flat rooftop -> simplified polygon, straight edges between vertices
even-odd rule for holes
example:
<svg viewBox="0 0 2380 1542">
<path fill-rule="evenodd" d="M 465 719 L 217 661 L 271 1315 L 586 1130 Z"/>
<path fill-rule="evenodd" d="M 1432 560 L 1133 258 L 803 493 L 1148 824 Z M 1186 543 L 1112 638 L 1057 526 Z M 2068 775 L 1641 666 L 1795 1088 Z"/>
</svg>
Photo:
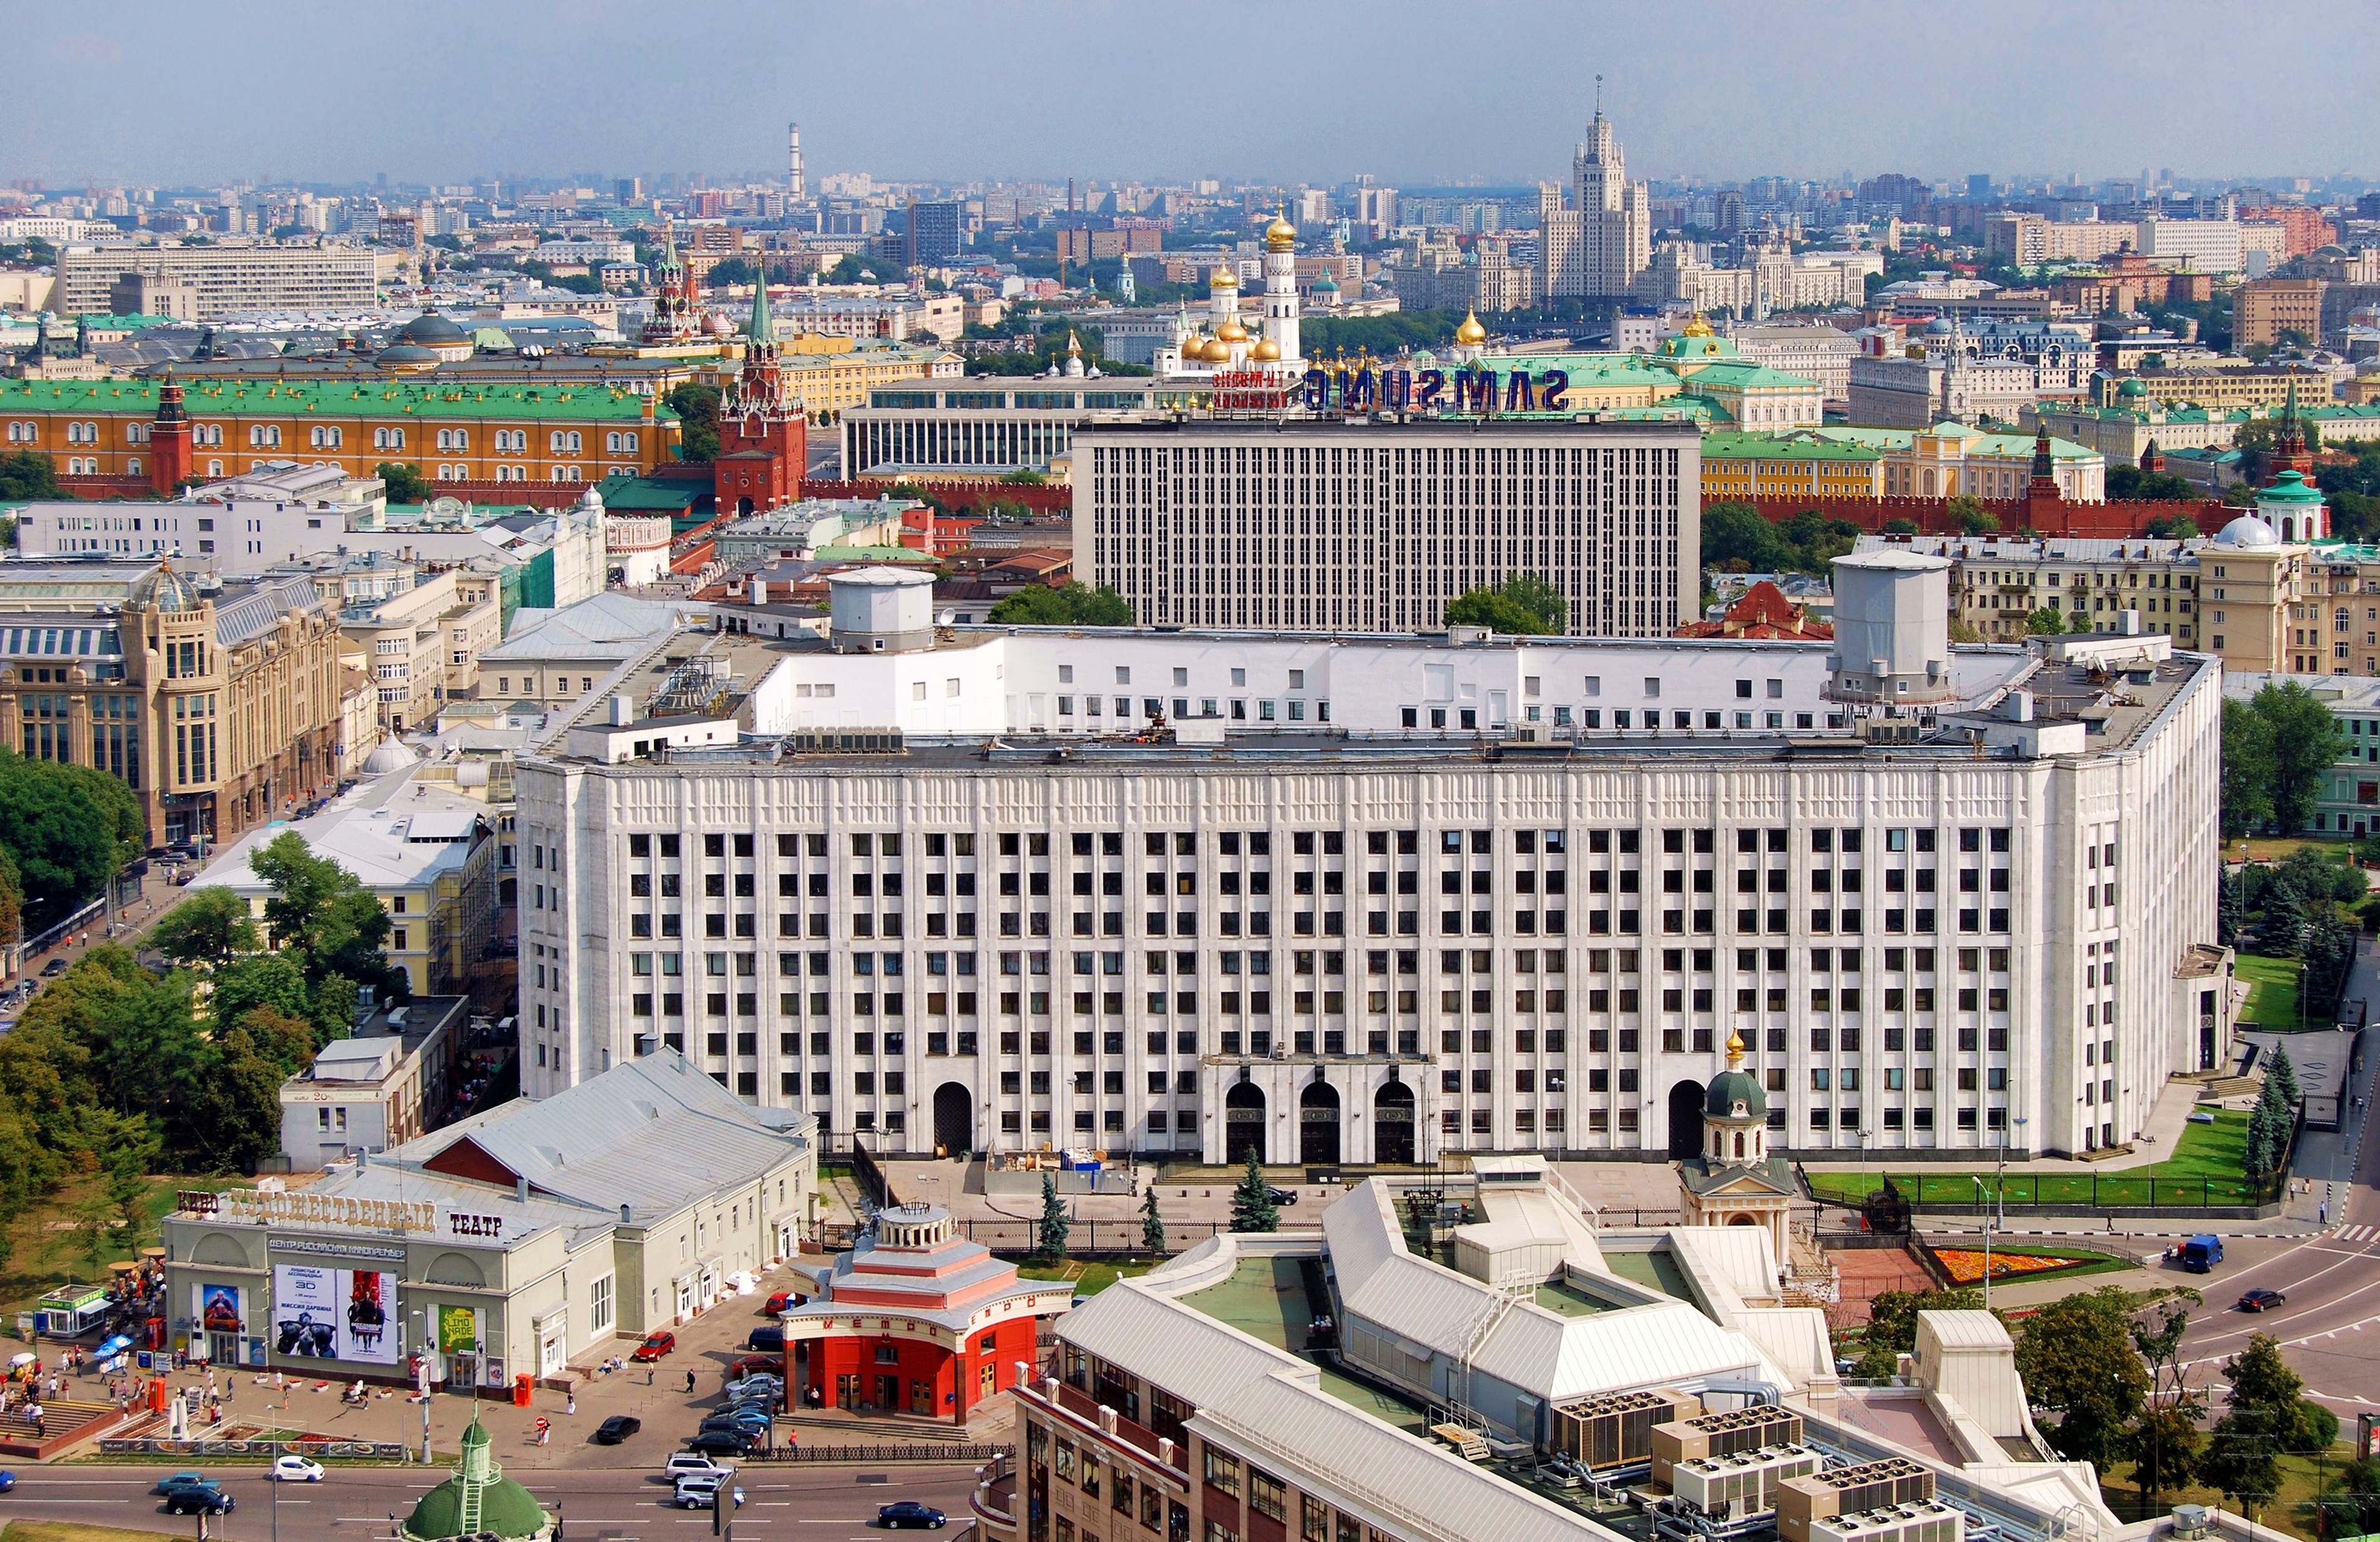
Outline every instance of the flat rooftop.
<svg viewBox="0 0 2380 1542">
<path fill-rule="evenodd" d="M 1322 1389 L 1339 1401 L 1416 1436 L 1427 1436 L 1427 1421 L 1424 1409 L 1391 1391 L 1345 1375 L 1328 1358 L 1305 1351 L 1308 1324 L 1331 1309 L 1327 1298 L 1318 1305 L 1310 1298 L 1305 1281 L 1305 1267 L 1316 1260 L 1289 1257 L 1242 1257 L 1228 1279 L 1179 1298 L 1183 1304 L 1319 1367 Z"/>
</svg>

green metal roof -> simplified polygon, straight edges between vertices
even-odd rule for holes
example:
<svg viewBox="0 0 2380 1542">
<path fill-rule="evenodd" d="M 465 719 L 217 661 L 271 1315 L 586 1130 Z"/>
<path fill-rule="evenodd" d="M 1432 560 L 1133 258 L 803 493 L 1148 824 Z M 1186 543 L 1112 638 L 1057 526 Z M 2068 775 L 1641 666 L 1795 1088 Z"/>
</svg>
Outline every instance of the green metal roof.
<svg viewBox="0 0 2380 1542">
<path fill-rule="evenodd" d="M 298 416 L 467 419 L 505 418 L 632 422 L 643 418 L 645 397 L 602 386 L 496 384 L 454 385 L 373 382 L 369 382 L 207 379 L 184 382 L 185 410 L 195 419 L 219 415 L 267 417 Z M 0 410 L 154 414 L 161 383 L 154 380 L 71 381 L 0 381 Z M 658 405 L 656 421 L 674 425 L 679 418 L 667 405 Z"/>
<path fill-rule="evenodd" d="M 2272 484 L 2254 490 L 2255 501 L 2260 507 L 2268 504 L 2320 505 L 2324 501 L 2320 492 L 2305 481 L 2301 474 L 2294 469 L 2285 469 L 2278 474 Z"/>
<path fill-rule="evenodd" d="M 1777 436 L 1721 431 L 1706 433 L 1702 443 L 1703 459 L 1815 459 L 1871 462 L 1880 457 L 1876 449 L 1866 444 L 1840 443 L 1813 436 Z"/>
<path fill-rule="evenodd" d="M 604 479 L 595 488 L 609 512 L 625 512 L 638 510 L 664 511 L 674 515 L 713 490 L 709 483 L 678 479 L 644 478 L 614 475 Z"/>
<path fill-rule="evenodd" d="M 1811 431 L 1831 440 L 1865 445 L 1883 452 L 1910 449 L 1918 431 L 1963 439 L 1967 455 L 2029 459 L 2035 444 L 2033 435 L 1989 433 L 1955 424 L 1946 424 L 1925 431 L 1904 429 L 1830 425 Z M 2049 442 L 2053 458 L 2065 461 L 2088 460 L 2100 453 L 2084 445 L 2053 437 Z"/>
</svg>

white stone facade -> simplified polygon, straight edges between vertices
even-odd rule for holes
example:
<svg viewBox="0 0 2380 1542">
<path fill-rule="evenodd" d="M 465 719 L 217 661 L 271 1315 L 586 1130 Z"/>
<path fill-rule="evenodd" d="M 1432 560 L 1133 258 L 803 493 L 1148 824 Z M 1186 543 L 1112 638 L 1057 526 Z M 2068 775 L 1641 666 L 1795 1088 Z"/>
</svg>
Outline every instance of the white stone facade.
<svg viewBox="0 0 2380 1542">
<path fill-rule="evenodd" d="M 1560 188 L 1547 183 L 1540 188 L 1539 296 L 1619 297 L 1630 294 L 1635 279 L 1651 260 L 1651 223 L 1648 188 L 1642 182 L 1629 182 L 1612 124 L 1598 110 L 1589 127 L 1590 139 L 1577 146 L 1574 155 L 1572 195 L 1566 209 Z"/>
<path fill-rule="evenodd" d="M 1697 1140 L 1701 1090 L 1740 1030 L 1775 1111 L 1776 1145 L 1799 1152 L 2078 1150 L 2132 1137 L 2170 1072 L 2197 1069 L 2219 1040 L 2221 978 L 2180 977 L 2213 936 L 2220 665 L 2195 654 L 2162 661 L 2163 639 L 2098 638 L 2075 645 L 2140 652 L 2107 718 L 2079 719 L 2106 681 L 2010 650 L 1954 653 L 1964 699 L 2025 685 L 2043 709 L 2034 722 L 1976 721 L 1977 739 L 1865 746 L 1848 733 L 1733 728 L 1729 710 L 1819 712 L 1827 645 L 1556 645 L 1508 650 L 1540 701 L 1634 701 L 1635 723 L 1579 733 L 1575 751 L 1482 753 L 1453 727 L 1400 743 L 1326 730 L 1147 746 L 912 742 L 899 754 L 779 755 L 776 743 L 619 765 L 531 758 L 520 766 L 523 1091 L 540 1098 L 670 1043 L 748 1100 L 795 1107 L 892 1152 L 1078 1146 L 1222 1161 L 1258 1139 L 1269 1160 L 1429 1160 L 1438 1149 L 1542 1149 L 1656 1159 Z M 1637 671 L 1669 673 L 1680 697 L 1730 703 L 1648 735 Z M 1050 632 L 1046 654 L 1107 668 L 1109 639 Z M 1008 668 L 981 643 L 965 650 L 995 692 Z M 1416 688 L 1453 651 L 1412 647 Z"/>
</svg>

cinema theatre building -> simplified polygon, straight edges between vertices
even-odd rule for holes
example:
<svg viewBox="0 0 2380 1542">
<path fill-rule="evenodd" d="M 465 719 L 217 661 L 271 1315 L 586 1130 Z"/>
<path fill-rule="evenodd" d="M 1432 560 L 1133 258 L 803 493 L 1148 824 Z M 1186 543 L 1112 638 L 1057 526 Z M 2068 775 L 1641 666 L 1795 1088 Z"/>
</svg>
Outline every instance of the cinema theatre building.
<svg viewBox="0 0 2380 1542">
<path fill-rule="evenodd" d="M 614 1353 L 618 1342 L 680 1323 L 735 1293 L 737 1282 L 795 1252 L 817 1191 L 813 1122 L 747 1108 L 675 1054 L 625 1064 L 547 1100 L 510 1102 L 382 1153 L 367 1153 L 299 1193 L 187 1191 L 164 1223 L 170 1342 L 197 1359 L 334 1378 L 405 1378 L 416 1355 L 452 1390 L 508 1389 L 521 1377 L 544 1378 Z"/>
</svg>

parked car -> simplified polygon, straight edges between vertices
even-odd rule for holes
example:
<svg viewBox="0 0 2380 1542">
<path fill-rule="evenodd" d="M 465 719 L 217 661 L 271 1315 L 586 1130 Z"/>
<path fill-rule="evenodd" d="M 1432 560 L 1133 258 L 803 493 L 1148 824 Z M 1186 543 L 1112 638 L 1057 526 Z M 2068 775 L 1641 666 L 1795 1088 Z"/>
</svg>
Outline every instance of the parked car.
<svg viewBox="0 0 2380 1542">
<path fill-rule="evenodd" d="M 781 1326 L 770 1325 L 755 1328 L 749 1334 L 747 1346 L 748 1350 L 773 1353 L 782 1356 L 785 1346 L 783 1330 Z"/>
<path fill-rule="evenodd" d="M 640 1421 L 636 1416 L 623 1415 L 608 1417 L 598 1426 L 591 1438 L 595 1444 L 615 1445 L 638 1433 L 641 1427 Z"/>
<path fill-rule="evenodd" d="M 701 1421 L 701 1427 L 708 1429 L 715 1426 L 739 1428 L 756 1432 L 768 1430 L 772 1422 L 770 1413 L 759 1408 L 747 1405 L 733 1407 L 706 1415 Z"/>
<path fill-rule="evenodd" d="M 787 1310 L 796 1303 L 796 1292 L 778 1292 L 768 1297 L 763 1308 L 764 1315 L 778 1316 Z"/>
<path fill-rule="evenodd" d="M 739 1402 L 757 1397 L 765 1397 L 772 1401 L 782 1397 L 783 1387 L 782 1379 L 763 1373 L 757 1373 L 741 1380 L 727 1383 L 724 1389 L 725 1395 L 733 1402 Z"/>
<path fill-rule="evenodd" d="M 878 1513 L 878 1524 L 886 1529 L 939 1529 L 946 1524 L 947 1517 L 943 1512 L 913 1500 L 904 1500 L 880 1507 Z"/>
<path fill-rule="evenodd" d="M 164 1497 L 164 1510 L 168 1513 L 178 1515 L 224 1515 L 233 1511 L 237 1505 L 234 1497 L 217 1487 L 190 1486 L 177 1489 Z"/>
<path fill-rule="evenodd" d="M 2263 1313 L 2285 1304 L 2287 1298 L 2282 1292 L 2259 1286 L 2243 1293 L 2236 1303 L 2236 1308 L 2243 1312 Z"/>
<path fill-rule="evenodd" d="M 321 1463 L 296 1454 L 285 1454 L 275 1459 L 266 1475 L 269 1480 L 278 1482 L 322 1482 L 326 1473 Z"/>
<path fill-rule="evenodd" d="M 54 957 L 44 965 L 40 973 L 42 977 L 46 978 L 54 977 L 64 973 L 70 965 L 69 961 L 64 957 Z"/>
<path fill-rule="evenodd" d="M 744 1456 L 749 1454 L 755 1443 L 751 1438 L 737 1430 L 723 1428 L 709 1428 L 701 1431 L 686 1443 L 690 1451 L 709 1455 Z"/>
<path fill-rule="evenodd" d="M 650 1364 L 674 1352 L 676 1346 L 674 1333 L 662 1331 L 650 1334 L 632 1354 L 631 1360 L 638 1364 Z"/>
<path fill-rule="evenodd" d="M 193 1487 L 214 1488 L 220 1487 L 215 1480 L 198 1471 L 187 1470 L 174 1473 L 159 1480 L 151 1492 L 155 1495 L 168 1496 L 181 1489 Z"/>
<path fill-rule="evenodd" d="M 1269 1201 L 1276 1206 L 1293 1206 L 1298 1203 L 1298 1196 L 1294 1191 L 1269 1186 L 1267 1191 Z"/>
<path fill-rule="evenodd" d="M 784 1369 L 784 1361 L 782 1354 L 747 1354 L 732 1360 L 727 1368 L 727 1374 L 731 1379 L 742 1378 L 757 1372 L 771 1375 L 782 1375 Z"/>
<path fill-rule="evenodd" d="M 731 1504 L 740 1508 L 746 1500 L 741 1487 L 734 1486 L 731 1478 L 699 1475 L 690 1475 L 678 1480 L 674 1487 L 671 1503 L 681 1509 L 700 1509 L 713 1507 L 716 1494 L 725 1485 Z"/>
<path fill-rule="evenodd" d="M 687 1475 L 732 1476 L 736 1470 L 733 1464 L 717 1462 L 709 1454 L 690 1450 L 672 1454 L 663 1464 L 663 1475 L 674 1480 Z"/>
</svg>

